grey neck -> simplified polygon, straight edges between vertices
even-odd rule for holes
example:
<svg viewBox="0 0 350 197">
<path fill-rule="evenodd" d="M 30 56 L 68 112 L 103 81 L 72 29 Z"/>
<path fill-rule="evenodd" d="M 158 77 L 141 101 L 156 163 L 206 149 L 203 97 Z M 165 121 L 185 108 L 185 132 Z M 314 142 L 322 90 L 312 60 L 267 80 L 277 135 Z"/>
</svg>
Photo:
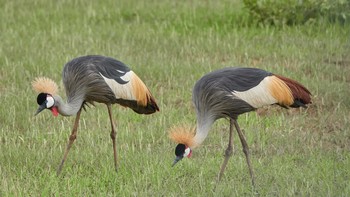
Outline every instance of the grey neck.
<svg viewBox="0 0 350 197">
<path fill-rule="evenodd" d="M 76 114 L 81 108 L 84 101 L 84 99 L 80 98 L 72 100 L 72 101 L 67 103 L 63 101 L 63 99 L 58 95 L 54 95 L 56 96 L 53 96 L 55 100 L 55 105 L 58 109 L 58 111 L 61 115 L 66 116 L 71 116 Z"/>
<path fill-rule="evenodd" d="M 210 130 L 211 126 L 214 122 L 214 117 L 208 116 L 204 117 L 197 117 L 197 124 L 196 135 L 194 136 L 194 140 L 195 146 L 197 146 L 201 144 L 206 138 Z"/>
</svg>

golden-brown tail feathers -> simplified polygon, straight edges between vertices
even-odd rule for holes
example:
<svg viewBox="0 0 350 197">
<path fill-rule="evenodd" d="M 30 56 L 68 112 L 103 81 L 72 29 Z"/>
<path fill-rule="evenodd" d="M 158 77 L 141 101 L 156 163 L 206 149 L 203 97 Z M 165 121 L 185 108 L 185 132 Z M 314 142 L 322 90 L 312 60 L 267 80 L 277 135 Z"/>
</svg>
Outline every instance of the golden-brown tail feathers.
<svg viewBox="0 0 350 197">
<path fill-rule="evenodd" d="M 289 88 L 293 98 L 293 103 L 288 106 L 291 107 L 295 108 L 299 107 L 303 107 L 306 108 L 306 105 L 310 103 L 311 103 L 311 94 L 309 90 L 301 84 L 298 82 L 294 80 L 278 75 L 273 75 L 275 76 L 279 79 L 283 81 L 288 87 Z"/>
<path fill-rule="evenodd" d="M 132 82 L 133 92 L 135 96 L 137 103 L 139 109 L 137 110 L 136 108 L 136 112 L 141 110 L 143 112 L 141 113 L 148 114 L 153 113 L 160 110 L 154 98 L 151 93 L 147 87 L 139 77 L 134 73 L 133 72 Z M 141 109 L 139 108 L 144 107 L 144 109 Z"/>
</svg>

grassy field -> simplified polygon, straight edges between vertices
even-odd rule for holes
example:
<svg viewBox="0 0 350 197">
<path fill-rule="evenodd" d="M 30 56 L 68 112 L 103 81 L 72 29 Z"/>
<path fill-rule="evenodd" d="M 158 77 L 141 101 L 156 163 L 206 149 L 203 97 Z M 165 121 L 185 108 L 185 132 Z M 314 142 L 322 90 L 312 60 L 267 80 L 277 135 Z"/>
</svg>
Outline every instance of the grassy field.
<svg viewBox="0 0 350 197">
<path fill-rule="evenodd" d="M 43 1 L 8 1 L 0 0 L 0 30 L 0 196 L 192 196 L 256 196 L 256 192 L 261 196 L 350 196 L 350 188 L 350 25 L 312 24 L 290 27 L 269 27 L 249 26 L 247 17 L 240 1 L 139 1 L 133 0 L 117 1 Z M 235 154 L 230 160 L 222 181 L 213 189 L 228 141 L 229 122 L 223 119 L 216 122 L 204 144 L 194 151 L 192 159 L 185 159 L 171 169 L 176 144 L 168 139 L 168 129 L 175 125 L 195 125 L 196 118 L 191 101 L 191 93 L 194 83 L 203 75 L 213 70 L 228 66 L 244 66 L 261 68 L 296 79 L 309 88 L 313 95 L 313 104 L 306 110 L 287 110 L 272 106 L 241 116 L 239 122 L 245 133 L 251 152 L 251 157 L 256 177 L 256 191 L 252 190 L 248 171 L 237 135 L 235 135 Z M 37 107 L 36 94 L 31 88 L 30 82 L 37 76 L 47 76 L 60 83 L 63 65 L 72 58 L 87 54 L 100 54 L 114 57 L 126 63 L 142 78 L 157 99 L 161 112 L 148 116 L 141 116 L 119 106 L 114 106 L 114 118 L 118 128 L 117 143 L 120 165 L 118 173 L 113 170 L 113 154 L 107 108 L 102 103 L 82 113 L 77 139 L 73 146 L 60 176 L 56 177 L 56 170 L 60 162 L 73 125 L 74 117 L 54 117 L 47 111 L 33 117 Z M 65 98 L 63 86 L 60 84 L 60 93 Z"/>
</svg>

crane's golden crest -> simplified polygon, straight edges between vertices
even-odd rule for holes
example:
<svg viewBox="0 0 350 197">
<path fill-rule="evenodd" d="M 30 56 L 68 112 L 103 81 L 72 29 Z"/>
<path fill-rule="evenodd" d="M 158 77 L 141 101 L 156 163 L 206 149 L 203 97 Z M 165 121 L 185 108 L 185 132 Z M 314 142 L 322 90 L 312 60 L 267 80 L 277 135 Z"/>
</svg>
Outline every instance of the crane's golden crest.
<svg viewBox="0 0 350 197">
<path fill-rule="evenodd" d="M 177 126 L 179 127 L 174 127 L 170 129 L 169 136 L 169 138 L 175 142 L 180 144 L 184 144 L 190 147 L 194 147 L 195 146 L 194 139 L 194 132 L 195 128 L 192 128 L 188 126 Z"/>
<path fill-rule="evenodd" d="M 56 83 L 52 80 L 48 78 L 44 77 L 36 77 L 32 82 L 32 86 L 34 90 L 38 93 L 48 93 L 52 95 L 55 95 L 57 93 L 58 89 L 58 87 Z"/>
</svg>

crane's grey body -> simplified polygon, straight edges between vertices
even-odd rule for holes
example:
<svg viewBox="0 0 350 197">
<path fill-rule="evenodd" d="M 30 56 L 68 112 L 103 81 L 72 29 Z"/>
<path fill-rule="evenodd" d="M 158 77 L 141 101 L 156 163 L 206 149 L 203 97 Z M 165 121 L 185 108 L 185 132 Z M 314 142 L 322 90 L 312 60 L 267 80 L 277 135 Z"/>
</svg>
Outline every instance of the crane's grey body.
<svg viewBox="0 0 350 197">
<path fill-rule="evenodd" d="M 150 113 L 148 109 L 151 106 L 143 107 L 137 105 L 137 101 L 118 98 L 116 98 L 115 94 L 105 81 L 102 76 L 115 80 L 115 82 L 122 85 L 130 82 L 123 80 L 123 76 L 131 70 L 123 63 L 110 57 L 94 55 L 89 55 L 76 58 L 72 60 L 65 65 L 62 73 L 63 83 L 65 87 L 67 98 L 67 104 L 64 103 L 60 97 L 56 95 L 55 98 L 58 104 L 60 114 L 68 116 L 76 114 L 84 103 L 91 103 L 96 102 L 108 104 L 112 104 L 117 103 L 121 105 L 129 107 L 138 113 L 143 114 Z"/>
<path fill-rule="evenodd" d="M 210 115 L 214 120 L 225 117 L 237 118 L 237 116 L 243 113 L 255 110 L 255 108 L 239 98 L 232 94 L 232 92 L 239 91 L 245 91 L 258 85 L 266 76 L 270 76 L 272 74 L 261 69 L 250 68 L 224 68 L 210 73 L 202 77 L 194 86 L 192 97 L 197 114 L 201 118 Z"/>
<path fill-rule="evenodd" d="M 125 65 L 121 62 L 111 58 L 100 56 L 90 56 L 85 56 L 76 58 L 69 62 L 65 65 L 63 70 L 62 75 L 63 82 L 65 86 L 67 97 L 67 102 L 71 102 L 75 99 L 80 99 L 83 95 L 85 102 L 92 102 L 94 101 L 102 103 L 110 103 L 112 104 L 117 102 L 114 94 L 110 88 L 103 79 L 101 75 L 107 77 L 116 81 L 120 84 L 124 84 L 129 81 L 124 81 L 121 77 L 131 70 Z"/>
<path fill-rule="evenodd" d="M 245 91 L 258 85 L 266 76 L 270 76 L 272 74 L 261 69 L 250 68 L 226 68 L 214 71 L 204 76 L 199 80 L 196 83 L 193 89 L 192 100 L 196 109 L 197 119 L 197 132 L 194 138 L 197 145 L 198 144 L 202 143 L 208 134 L 212 124 L 218 119 L 227 117 L 230 118 L 237 119 L 238 115 L 255 110 L 255 108 L 243 100 L 235 96 L 232 92 L 239 91 Z"/>
</svg>

